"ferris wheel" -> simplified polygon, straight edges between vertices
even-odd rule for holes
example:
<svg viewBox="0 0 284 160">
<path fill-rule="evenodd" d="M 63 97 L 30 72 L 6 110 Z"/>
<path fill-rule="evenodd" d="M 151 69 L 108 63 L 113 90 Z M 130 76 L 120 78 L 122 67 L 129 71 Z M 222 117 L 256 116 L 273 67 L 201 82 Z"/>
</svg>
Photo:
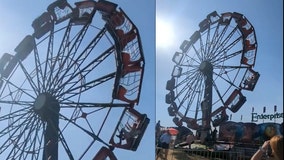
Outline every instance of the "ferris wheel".
<svg viewBox="0 0 284 160">
<path fill-rule="evenodd" d="M 190 128 L 194 130 L 201 131 L 201 139 L 205 138 L 212 125 L 215 127 L 223 122 L 227 121 L 229 117 L 227 111 L 235 113 L 241 108 L 246 101 L 243 91 L 253 91 L 260 76 L 259 73 L 253 70 L 256 61 L 257 43 L 255 31 L 253 26 L 244 15 L 236 12 L 227 12 L 220 15 L 215 11 L 207 15 L 204 20 L 199 23 L 199 30 L 193 33 L 191 37 L 180 45 L 179 51 L 175 52 L 172 59 L 174 66 L 171 75 L 171 79 L 167 81 L 166 88 L 168 91 L 165 98 L 166 103 L 169 104 L 168 109 L 169 115 L 173 117 L 173 121 L 178 126 L 182 126 L 184 122 Z"/>
<path fill-rule="evenodd" d="M 147 115 L 139 113 L 135 108 L 139 102 L 145 63 L 140 36 L 136 26 L 121 8 L 117 4 L 107 1 L 78 1 L 72 6 L 65 0 L 58 0 L 49 5 L 46 10 L 31 23 L 34 31 L 31 35 L 27 35 L 14 49 L 15 54 L 9 53 L 4 53 L 0 60 L 0 159 L 23 159 L 36 160 L 41 159 L 45 160 L 50 159 L 54 160 L 61 159 L 91 159 L 100 160 L 108 158 L 113 160 L 117 159 L 113 151 L 115 148 L 135 151 L 138 147 L 149 122 Z M 126 134 L 136 129 L 135 134 L 127 137 Z M 135 124 L 135 128 L 129 128 Z M 125 131 L 124 135 L 118 135 Z"/>
</svg>

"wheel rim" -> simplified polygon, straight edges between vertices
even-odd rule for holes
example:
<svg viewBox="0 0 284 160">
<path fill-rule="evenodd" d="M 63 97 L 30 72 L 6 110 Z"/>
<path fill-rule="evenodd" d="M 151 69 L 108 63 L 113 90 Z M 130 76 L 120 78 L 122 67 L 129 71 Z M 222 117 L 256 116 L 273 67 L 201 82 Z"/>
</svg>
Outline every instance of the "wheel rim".
<svg viewBox="0 0 284 160">
<path fill-rule="evenodd" d="M 172 73 L 172 78 L 167 83 L 166 88 L 169 92 L 166 96 L 166 101 L 169 105 L 168 110 L 170 116 L 174 117 L 173 120 L 176 125 L 181 126 L 184 122 L 189 128 L 203 132 L 201 138 L 204 140 L 211 128 L 211 121 L 214 127 L 229 119 L 225 111 L 228 109 L 235 113 L 243 104 L 247 100 L 240 91 L 245 90 L 252 91 L 260 75 L 252 69 L 255 63 L 257 43 L 254 29 L 250 22 L 242 15 L 236 12 L 232 13 L 229 12 L 219 15 L 214 11 L 207 16 L 199 25 L 200 29 L 193 34 L 189 40 L 184 40 L 180 47 L 180 50 L 175 53 L 172 60 L 175 64 Z M 253 75 L 257 77 L 251 87 L 244 86 L 245 80 Z M 217 116 L 221 116 L 220 120 Z"/>
</svg>

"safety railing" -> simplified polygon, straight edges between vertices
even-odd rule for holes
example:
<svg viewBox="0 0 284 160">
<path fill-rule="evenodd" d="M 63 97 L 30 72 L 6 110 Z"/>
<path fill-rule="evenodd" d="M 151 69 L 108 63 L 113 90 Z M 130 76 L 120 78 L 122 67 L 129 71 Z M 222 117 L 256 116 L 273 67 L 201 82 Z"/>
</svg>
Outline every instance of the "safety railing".
<svg viewBox="0 0 284 160">
<path fill-rule="evenodd" d="M 249 160 L 251 157 L 256 151 L 256 149 L 248 148 L 235 148 L 228 151 L 216 151 L 208 149 L 176 149 L 172 148 L 168 150 L 167 160 L 216 160 Z M 166 159 L 165 150 L 161 149 L 163 148 L 156 148 L 157 152 L 160 149 L 159 154 L 156 155 L 156 160 L 162 160 Z"/>
</svg>

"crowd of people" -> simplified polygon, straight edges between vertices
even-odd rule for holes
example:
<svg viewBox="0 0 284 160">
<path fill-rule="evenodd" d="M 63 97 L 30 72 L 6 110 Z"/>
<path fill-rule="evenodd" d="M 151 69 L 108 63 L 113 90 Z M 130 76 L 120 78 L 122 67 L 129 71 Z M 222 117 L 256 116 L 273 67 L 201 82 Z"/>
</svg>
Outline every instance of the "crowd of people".
<svg viewBox="0 0 284 160">
<path fill-rule="evenodd" d="M 275 135 L 268 140 L 264 142 L 260 148 L 251 156 L 251 160 L 259 160 L 263 159 L 270 160 L 283 160 L 283 135 Z M 170 144 L 173 144 L 174 142 L 170 133 L 168 129 L 165 129 L 161 131 L 161 125 L 159 120 L 156 126 L 156 144 L 157 148 L 156 153 L 156 159 L 161 156 L 161 152 L 165 153 L 163 158 L 167 159 L 168 155 L 168 151 L 170 147 Z M 191 149 L 191 145 L 195 142 L 196 138 L 193 133 L 190 133 L 184 136 L 183 137 L 183 142 L 179 143 L 180 144 L 175 145 L 175 148 L 180 148 L 178 147 Z M 217 132 L 218 132 L 216 128 L 214 128 L 210 135 L 210 141 L 216 142 L 217 138 Z"/>
</svg>

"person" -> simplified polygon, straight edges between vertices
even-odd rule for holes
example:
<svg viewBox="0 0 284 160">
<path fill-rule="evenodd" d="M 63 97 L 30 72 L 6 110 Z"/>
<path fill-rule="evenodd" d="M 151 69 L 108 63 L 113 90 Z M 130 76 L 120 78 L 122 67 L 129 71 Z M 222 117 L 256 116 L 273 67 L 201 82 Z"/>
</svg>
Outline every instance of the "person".
<svg viewBox="0 0 284 160">
<path fill-rule="evenodd" d="M 159 120 L 156 125 L 155 128 L 155 132 L 156 136 L 155 134 L 157 141 L 160 136 L 160 131 L 161 125 L 160 124 L 160 120 Z"/>
<path fill-rule="evenodd" d="M 194 133 L 190 133 L 186 138 L 186 141 L 189 146 L 189 149 L 191 149 L 191 144 L 193 144 L 195 139 L 194 135 L 192 134 Z"/>
<path fill-rule="evenodd" d="M 164 151 L 165 155 L 165 159 L 167 159 L 168 154 L 168 150 L 171 142 L 171 133 L 170 135 L 169 130 L 166 130 L 161 136 L 159 139 L 160 146 L 158 147 L 161 147 Z M 159 156 L 160 148 L 157 152 L 158 157 Z"/>
<path fill-rule="evenodd" d="M 260 160 L 267 152 L 270 145 L 272 152 L 272 156 L 274 157 L 269 157 L 269 159 L 274 160 L 283 160 L 283 136 L 281 135 L 275 135 L 269 140 L 264 142 L 263 144 L 252 157 L 251 160 Z"/>
<path fill-rule="evenodd" d="M 135 123 L 131 126 L 126 126 L 129 130 L 128 132 L 125 128 L 125 127 L 121 129 L 120 134 L 116 136 L 120 138 L 119 144 L 121 144 L 122 140 L 127 139 L 125 140 L 129 141 L 133 138 L 139 134 L 139 130 L 137 128 L 137 123 Z"/>
<path fill-rule="evenodd" d="M 217 136 L 217 131 L 216 127 L 215 127 L 212 133 L 212 139 L 215 144 Z"/>
<path fill-rule="evenodd" d="M 194 137 L 193 133 L 190 133 L 186 136 L 185 140 L 186 141 L 179 144 L 175 146 L 178 147 L 183 147 L 181 148 L 188 146 L 189 149 L 191 149 L 191 144 L 193 144 L 195 139 L 195 135 Z"/>
<path fill-rule="evenodd" d="M 161 124 L 160 126 L 160 121 L 159 119 L 155 127 L 156 131 L 160 131 Z"/>
<path fill-rule="evenodd" d="M 207 146 L 212 146 L 213 145 L 212 140 L 212 134 L 208 131 L 204 141 L 204 144 Z"/>
</svg>

